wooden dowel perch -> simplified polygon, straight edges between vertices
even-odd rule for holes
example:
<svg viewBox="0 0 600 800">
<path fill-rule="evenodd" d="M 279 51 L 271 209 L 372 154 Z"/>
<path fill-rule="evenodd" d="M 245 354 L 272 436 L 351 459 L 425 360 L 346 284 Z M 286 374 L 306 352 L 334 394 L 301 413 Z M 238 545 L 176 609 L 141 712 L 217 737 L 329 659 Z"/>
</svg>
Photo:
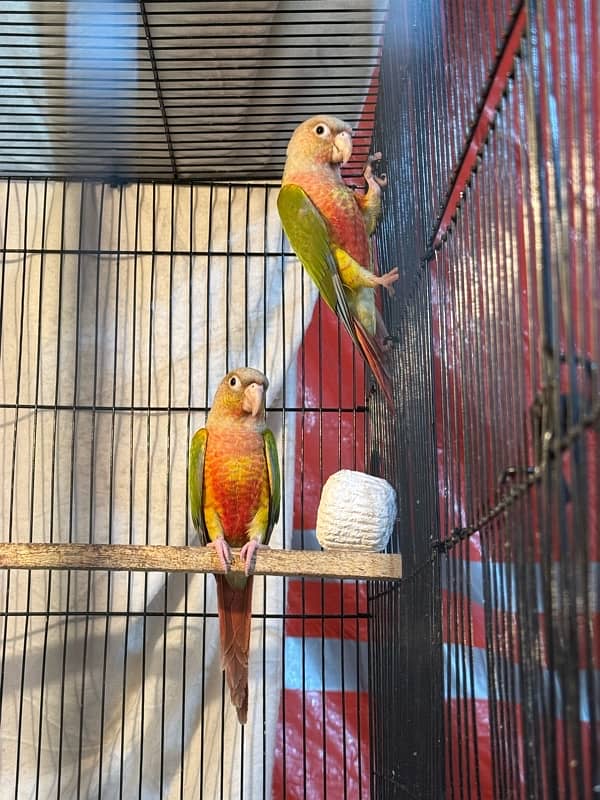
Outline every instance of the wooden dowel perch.
<svg viewBox="0 0 600 800">
<path fill-rule="evenodd" d="M 102 544 L 56 544 L 36 543 L 26 544 L 0 543 L 0 568 L 33 569 L 147 571 L 219 573 L 223 571 L 214 550 L 199 546 L 182 546 Z M 314 551 L 260 549 L 256 555 L 254 574 L 266 575 L 381 580 L 399 580 L 402 576 L 401 555 L 344 550 Z M 243 567 L 237 553 L 234 549 L 231 571 L 242 572 Z"/>
</svg>

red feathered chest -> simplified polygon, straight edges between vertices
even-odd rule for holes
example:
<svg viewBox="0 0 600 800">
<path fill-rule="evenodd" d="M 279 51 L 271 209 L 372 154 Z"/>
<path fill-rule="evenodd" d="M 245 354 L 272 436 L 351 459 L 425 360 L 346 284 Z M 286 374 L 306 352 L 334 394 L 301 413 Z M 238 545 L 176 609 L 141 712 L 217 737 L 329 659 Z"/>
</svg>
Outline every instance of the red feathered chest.
<svg viewBox="0 0 600 800">
<path fill-rule="evenodd" d="M 356 200 L 354 192 L 333 175 L 318 179 L 312 173 L 295 175 L 292 182 L 304 190 L 326 220 L 330 231 L 332 244 L 340 247 L 365 268 L 370 268 L 370 255 L 369 242 L 362 211 Z"/>
<path fill-rule="evenodd" d="M 222 524 L 226 540 L 233 546 L 241 546 L 248 540 L 247 533 L 248 526 L 268 496 L 268 479 L 262 434 L 254 431 L 231 429 L 209 430 L 204 465 L 204 508 L 217 513 Z"/>
</svg>

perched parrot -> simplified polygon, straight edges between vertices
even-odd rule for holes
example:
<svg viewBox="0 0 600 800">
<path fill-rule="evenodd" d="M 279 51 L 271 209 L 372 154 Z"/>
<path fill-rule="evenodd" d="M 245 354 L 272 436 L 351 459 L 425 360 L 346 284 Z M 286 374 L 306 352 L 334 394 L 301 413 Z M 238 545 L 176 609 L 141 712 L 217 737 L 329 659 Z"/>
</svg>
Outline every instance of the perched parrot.
<svg viewBox="0 0 600 800">
<path fill-rule="evenodd" d="M 196 432 L 191 442 L 189 456 L 189 493 L 192 521 L 203 544 L 214 548 L 226 574 L 216 574 L 222 665 L 240 724 L 246 723 L 248 700 L 248 659 L 250 635 L 253 577 L 248 573 L 257 547 L 266 546 L 279 515 L 280 503 L 280 476 L 275 438 L 265 424 L 265 395 L 269 380 L 260 372 L 251 368 L 240 368 L 228 373 L 218 387 L 205 426 Z M 245 566 L 245 575 L 230 573 L 231 547 L 241 548 L 240 556 Z"/>
<path fill-rule="evenodd" d="M 364 174 L 368 188 L 365 194 L 354 193 L 344 182 L 339 168 L 348 161 L 352 152 L 351 127 L 341 120 L 328 116 L 316 116 L 305 121 L 295 129 L 287 148 L 287 157 L 278 200 L 278 211 L 286 234 L 294 251 L 315 283 L 322 297 L 342 321 L 384 392 L 389 404 L 393 408 L 390 377 L 385 361 L 387 331 L 375 304 L 375 287 L 384 286 L 393 294 L 393 284 L 398 278 L 397 268 L 380 276 L 373 273 L 370 239 L 381 213 L 381 189 L 387 183 L 384 176 L 378 177 L 373 174 L 372 163 L 381 159 L 380 152 L 369 158 Z"/>
</svg>

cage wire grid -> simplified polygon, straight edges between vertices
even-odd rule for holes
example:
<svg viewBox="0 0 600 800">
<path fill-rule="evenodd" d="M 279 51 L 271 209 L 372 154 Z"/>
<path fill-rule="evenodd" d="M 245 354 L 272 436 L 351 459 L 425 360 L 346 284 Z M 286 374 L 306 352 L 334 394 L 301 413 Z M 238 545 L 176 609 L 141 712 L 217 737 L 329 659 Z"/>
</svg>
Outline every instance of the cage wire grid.
<svg viewBox="0 0 600 800">
<path fill-rule="evenodd" d="M 382 58 L 375 144 L 390 160 L 390 182 L 380 239 L 381 258 L 386 262 L 399 252 L 408 254 L 400 302 L 386 308 L 403 346 L 397 352 L 402 406 L 393 422 L 382 414 L 375 426 L 377 442 L 392 441 L 384 473 L 399 486 L 404 579 L 398 587 L 381 586 L 370 596 L 373 739 L 385 744 L 373 750 L 373 797 L 588 798 L 598 791 L 599 648 L 598 643 L 598 516 L 599 492 L 598 277 L 595 251 L 598 226 L 597 65 L 599 21 L 596 7 L 584 2 L 503 3 L 484 10 L 470 2 L 442 4 L 392 3 Z M 398 734 L 386 737 L 392 706 Z M 441 707 L 425 705 L 441 690 L 445 699 Z"/>
<path fill-rule="evenodd" d="M 325 9 L 317 0 L 254 3 L 250 0 L 225 0 L 221 2 L 134 2 L 130 0 L 36 2 L 1 2 L 0 71 L 4 79 L 4 95 L 0 110 L 0 174 L 9 176 L 69 178 L 80 175 L 102 179 L 195 180 L 280 180 L 287 142 L 294 128 L 305 118 L 321 112 L 324 106 L 356 127 L 354 175 L 359 178 L 368 150 L 375 103 L 364 99 L 378 61 L 387 1 L 330 2 Z"/>
<path fill-rule="evenodd" d="M 315 493 L 326 469 L 363 463 L 364 436 L 361 373 L 330 320 L 328 353 L 340 364 L 340 383 L 325 382 L 326 365 L 294 356 L 313 313 L 314 291 L 284 252 L 269 180 L 280 180 L 288 136 L 302 119 L 327 105 L 356 126 L 355 160 L 347 175 L 359 176 L 367 151 L 374 101 L 370 99 L 385 6 L 332 4 L 326 10 L 309 3 L 201 3 L 3 3 L 0 64 L 6 87 L 1 134 L 7 183 L 2 294 L 3 342 L 7 461 L 5 504 L 9 540 L 193 543 L 188 530 L 184 461 L 190 434 L 202 422 L 217 381 L 229 366 L 247 361 L 266 370 L 272 383 L 270 422 L 278 433 L 285 482 L 284 523 L 274 542 L 314 546 Z M 246 797 L 367 792 L 369 739 L 366 688 L 364 588 L 315 582 L 271 581 L 265 597 L 255 592 L 254 610 L 263 630 L 252 638 L 257 655 L 256 734 L 232 727 L 215 652 L 216 623 L 213 593 L 202 578 L 73 574 L 24 577 L 7 574 L 2 669 L 4 728 L 17 730 L 7 741 L 3 760 L 14 795 L 77 795 Z M 322 454 L 307 468 L 293 456 L 296 440 L 299 449 Z M 313 349 L 323 350 L 321 311 L 312 329 Z M 32 636 L 42 635 L 41 664 L 32 659 Z M 292 517 L 294 491 L 303 499 L 303 512 Z M 215 182 L 210 187 L 181 183 L 190 179 Z M 43 511 L 50 531 L 37 533 Z M 27 714 L 28 687 L 38 686 Z M 238 282 L 229 295 L 221 277 Z M 336 729 L 339 747 L 326 738 Z M 112 184 L 89 183 L 90 176 Z"/>
<path fill-rule="evenodd" d="M 214 385 L 235 358 L 253 358 L 273 379 L 271 423 L 277 431 L 286 487 L 283 536 L 287 546 L 313 547 L 316 506 L 323 478 L 342 465 L 386 476 L 399 492 L 399 516 L 389 549 L 403 554 L 405 577 L 400 585 L 265 579 L 254 605 L 252 696 L 260 734 L 227 728 L 227 700 L 214 654 L 215 611 L 204 578 L 7 572 L 2 657 L 2 727 L 16 730 L 7 752 L 16 796 L 25 796 L 23 766 L 28 748 L 33 754 L 34 796 L 149 796 L 226 796 L 234 783 L 244 797 L 509 798 L 584 798 L 597 791 L 600 657 L 598 645 L 599 359 L 597 246 L 599 9 L 585 0 L 504 1 L 485 8 L 472 1 L 391 2 L 378 72 L 355 60 L 368 104 L 349 118 L 368 139 L 378 82 L 374 146 L 385 153 L 389 181 L 377 246 L 379 264 L 401 268 L 396 299 L 384 299 L 383 312 L 394 340 L 390 354 L 398 414 L 389 416 L 329 312 L 314 302 L 314 292 L 283 243 L 273 204 L 287 135 L 313 106 L 277 106 L 281 149 L 265 170 L 246 162 L 244 179 L 261 178 L 257 185 L 237 184 L 229 162 L 205 165 L 167 156 L 146 165 L 158 182 L 126 186 L 32 179 L 59 174 L 47 161 L 25 181 L 16 160 L 4 190 L 1 362 L 4 382 L 4 500 L 11 540 L 43 537 L 48 518 L 50 540 L 82 535 L 83 540 L 190 541 L 182 481 L 190 432 L 202 421 Z M 152 112 L 177 143 L 181 118 L 170 112 L 170 76 L 156 43 L 165 5 L 122 4 L 152 39 L 145 76 L 162 88 Z M 288 3 L 289 19 L 322 20 L 323 9 Z M 342 32 L 368 10 L 335 5 Z M 184 61 L 185 83 L 218 61 Z M 280 87 L 290 78 L 286 57 L 270 62 Z M 192 176 L 220 180 L 211 186 L 159 184 Z M 190 4 L 170 4 L 186 23 L 201 25 Z M 37 713 L 23 689 L 29 683 L 42 695 Z M 42 642 L 42 664 L 32 668 L 33 636 Z M 243 133 L 254 137 L 257 114 L 248 113 Z M 347 175 L 355 182 L 366 148 Z M 91 160 L 69 166 L 89 174 Z M 124 159 L 134 179 L 146 174 Z M 91 458 L 106 440 L 106 458 Z M 225 14 L 245 4 L 219 4 Z M 369 6 L 376 24 L 383 9 Z M 109 510 L 122 501 L 123 517 Z M 20 586 L 25 607 L 14 603 Z M 129 113 L 113 102 L 115 116 Z"/>
<path fill-rule="evenodd" d="M 315 363 L 310 374 L 300 339 L 312 316 L 315 294 L 294 258 L 285 254 L 274 210 L 276 187 L 265 185 L 158 186 L 137 184 L 117 187 L 85 182 L 17 182 L 4 185 L 5 257 L 2 297 L 3 432 L 5 516 L 11 541 L 47 541 L 190 544 L 186 490 L 187 445 L 192 431 L 201 425 L 215 385 L 235 362 L 257 363 L 271 378 L 269 424 L 279 439 L 284 484 L 283 519 L 297 546 L 314 547 L 315 487 L 326 470 L 357 466 L 365 446 L 364 406 L 357 404 L 358 370 L 352 351 L 330 319 L 330 352 L 341 368 L 331 385 L 322 377 L 327 365 Z M 221 678 L 214 592 L 202 576 L 106 573 L 6 572 L 1 680 L 3 729 L 17 732 L 3 739 L 3 764 L 16 795 L 64 796 L 114 794 L 122 796 L 300 796 L 306 791 L 364 793 L 368 779 L 368 709 L 365 705 L 365 592 L 357 583 L 271 580 L 255 590 L 250 726 L 247 735 L 232 716 Z M 306 335 L 320 345 L 325 341 L 320 310 Z M 293 451 L 312 450 L 335 440 L 335 447 L 304 462 Z M 36 226 L 19 227 L 35 202 L 43 209 Z M 296 520 L 292 517 L 293 493 L 306 494 L 308 502 Z M 273 544 L 283 545 L 283 531 L 274 531 Z M 35 369 L 23 368 L 33 350 Z M 307 753 L 307 739 L 320 756 Z M 335 729 L 340 743 L 328 742 Z"/>
</svg>

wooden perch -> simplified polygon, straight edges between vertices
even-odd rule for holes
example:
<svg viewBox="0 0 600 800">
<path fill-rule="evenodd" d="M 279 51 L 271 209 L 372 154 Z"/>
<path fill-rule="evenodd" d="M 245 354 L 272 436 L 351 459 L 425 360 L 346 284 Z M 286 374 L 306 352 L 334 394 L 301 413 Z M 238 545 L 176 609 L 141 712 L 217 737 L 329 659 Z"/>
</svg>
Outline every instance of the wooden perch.
<svg viewBox="0 0 600 800">
<path fill-rule="evenodd" d="M 214 550 L 199 546 L 182 546 L 102 544 L 58 544 L 34 543 L 26 544 L 0 543 L 0 568 L 33 569 L 143 571 L 218 573 L 223 572 Z M 344 550 L 313 551 L 262 549 L 257 551 L 254 574 L 268 575 L 376 580 L 399 580 L 402 576 L 401 555 Z M 238 552 L 234 550 L 231 572 L 244 572 Z"/>
</svg>

